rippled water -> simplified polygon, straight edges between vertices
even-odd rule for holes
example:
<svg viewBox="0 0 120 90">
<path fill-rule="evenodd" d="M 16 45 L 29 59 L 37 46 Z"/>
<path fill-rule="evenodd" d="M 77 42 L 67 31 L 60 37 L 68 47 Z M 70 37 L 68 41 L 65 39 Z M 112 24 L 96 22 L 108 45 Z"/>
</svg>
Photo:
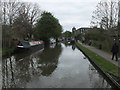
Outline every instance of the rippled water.
<svg viewBox="0 0 120 90">
<path fill-rule="evenodd" d="M 38 50 L 37 52 L 33 53 L 30 56 L 29 54 L 24 52 L 24 53 L 14 55 L 7 58 L 3 59 L 3 88 L 47 88 L 109 88 L 111 87 L 109 84 L 98 72 L 91 64 L 87 58 L 76 48 L 75 49 L 75 45 L 69 46 L 63 44 L 60 44 L 56 45 L 52 45 L 49 47 L 44 48 L 44 50 Z"/>
</svg>

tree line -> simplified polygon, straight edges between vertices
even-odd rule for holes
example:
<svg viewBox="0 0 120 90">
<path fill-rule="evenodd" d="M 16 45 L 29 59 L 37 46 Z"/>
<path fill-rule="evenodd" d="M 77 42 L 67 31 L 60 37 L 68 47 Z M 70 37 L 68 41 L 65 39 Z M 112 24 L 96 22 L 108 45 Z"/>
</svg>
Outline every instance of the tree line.
<svg viewBox="0 0 120 90">
<path fill-rule="evenodd" d="M 25 39 L 26 40 L 41 40 L 39 39 L 45 40 L 44 38 L 48 37 L 47 39 L 53 36 L 54 37 L 57 39 L 60 35 L 62 31 L 62 27 L 59 22 L 50 12 L 46 12 L 41 10 L 38 4 L 34 3 L 18 2 L 14 0 L 14 1 L 10 2 L 12 1 L 5 2 L 1 2 L 2 10 L 2 37 L 3 35 L 2 43 L 3 48 L 14 46 L 15 46 L 17 42 Z M 51 32 L 52 34 L 51 35 L 47 34 L 47 33 Z M 51 20 L 50 22 L 48 21 L 48 22 L 45 20 Z M 43 32 L 47 32 L 45 33 L 43 35 Z M 51 26 L 51 29 L 48 27 Z M 55 36 L 53 33 L 56 33 Z M 55 19 L 52 19 L 53 18 Z M 58 25 L 55 25 L 56 24 Z M 53 32 L 52 31 L 53 29 Z"/>
<path fill-rule="evenodd" d="M 35 31 L 36 38 L 39 38 L 46 42 L 48 45 L 50 37 L 54 37 L 56 40 L 57 41 L 58 41 L 58 37 L 60 37 L 62 33 L 62 26 L 60 24 L 58 19 L 56 18 L 49 12 L 44 11 L 41 15 L 41 18 L 37 21 L 36 28 L 36 33 Z"/>
<path fill-rule="evenodd" d="M 96 27 L 104 28 L 103 29 L 107 30 L 117 27 L 118 23 L 118 13 L 119 9 L 117 0 L 115 1 L 116 0 L 102 1 L 102 0 L 97 4 L 96 9 L 97 10 L 93 11 L 93 13 L 91 22 L 91 26 L 93 27 L 97 26 Z"/>
<path fill-rule="evenodd" d="M 110 52 L 112 47 L 112 46 L 115 42 L 120 45 L 120 40 L 119 42 L 120 37 L 117 37 L 120 35 L 119 32 L 120 30 L 118 22 L 118 13 L 120 13 L 119 10 L 119 6 L 118 1 L 113 0 L 105 1 L 101 0 L 97 5 L 95 11 L 93 11 L 92 19 L 91 21 L 91 25 L 92 29 L 87 32 L 84 36 L 86 40 L 86 42 L 89 42 L 91 39 L 93 42 L 93 46 L 97 47 L 98 49 L 99 45 L 102 45 L 102 49 L 108 52 Z M 120 56 L 120 53 L 119 54 Z"/>
</svg>

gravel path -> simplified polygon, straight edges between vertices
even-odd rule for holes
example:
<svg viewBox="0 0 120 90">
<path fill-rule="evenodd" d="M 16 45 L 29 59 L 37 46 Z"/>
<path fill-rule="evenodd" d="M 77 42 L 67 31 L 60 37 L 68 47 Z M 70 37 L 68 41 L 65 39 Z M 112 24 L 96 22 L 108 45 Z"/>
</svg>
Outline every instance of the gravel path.
<svg viewBox="0 0 120 90">
<path fill-rule="evenodd" d="M 79 41 L 80 44 L 90 50 L 94 52 L 95 53 L 96 53 L 100 56 L 111 62 L 117 66 L 119 66 L 120 68 L 120 58 L 118 58 L 118 61 L 115 61 L 115 57 L 113 61 L 111 58 L 112 58 L 112 54 L 110 54 L 101 50 L 98 49 L 94 47 L 83 44 Z"/>
</svg>

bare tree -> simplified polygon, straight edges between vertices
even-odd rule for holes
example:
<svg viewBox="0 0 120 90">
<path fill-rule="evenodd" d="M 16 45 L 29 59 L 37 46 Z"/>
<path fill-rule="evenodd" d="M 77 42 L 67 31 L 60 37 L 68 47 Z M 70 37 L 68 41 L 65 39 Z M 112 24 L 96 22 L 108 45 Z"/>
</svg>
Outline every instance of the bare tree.
<svg viewBox="0 0 120 90">
<path fill-rule="evenodd" d="M 93 12 L 94 16 L 93 14 L 91 24 L 94 24 L 92 25 L 103 27 L 106 29 L 108 28 L 108 3 L 106 2 L 102 2 L 98 3 L 98 5 L 96 6 L 96 10 Z M 107 26 L 105 27 L 103 26 Z"/>
<path fill-rule="evenodd" d="M 3 32 L 3 40 L 4 44 L 3 42 L 4 45 L 2 46 L 6 46 L 6 45 L 10 46 L 12 38 L 13 39 L 15 39 L 22 40 L 27 37 L 28 38 L 30 39 L 34 31 L 35 31 L 34 26 L 34 25 L 37 21 L 37 20 L 41 15 L 41 11 L 38 5 L 37 4 L 29 3 L 22 2 L 18 2 L 15 0 L 7 0 L 7 2 L 2 1 L 2 5 L 1 3 L 2 9 L 2 16 Z"/>
<path fill-rule="evenodd" d="M 27 13 L 29 18 L 29 22 L 31 25 L 31 29 L 29 33 L 29 37 L 32 38 L 33 34 L 35 31 L 34 27 L 37 21 L 41 16 L 41 11 L 38 5 L 37 4 L 33 4 L 29 3 L 26 5 L 26 10 L 29 12 Z"/>
<path fill-rule="evenodd" d="M 21 3 L 20 7 L 19 7 L 18 11 L 17 15 L 18 14 L 15 19 L 14 21 L 15 21 L 14 23 L 16 23 L 16 20 L 17 19 L 21 18 L 21 21 L 27 24 L 26 25 L 25 28 L 26 26 L 26 33 L 27 31 L 26 36 L 30 39 L 31 39 L 33 34 L 35 30 L 34 27 L 34 25 L 37 21 L 39 17 L 40 19 L 41 13 L 39 6 L 37 4 L 27 3 Z M 17 24 L 21 24 L 19 23 L 21 22 L 17 23 Z M 16 27 L 15 25 L 14 27 Z M 27 28 L 28 27 L 30 28 Z"/>
<path fill-rule="evenodd" d="M 109 19 L 110 17 L 109 24 L 109 28 L 112 28 L 117 26 L 118 14 L 118 3 L 117 2 L 113 2 L 112 0 L 109 2 L 110 8 L 110 13 L 109 17 L 110 15 Z"/>
<path fill-rule="evenodd" d="M 118 19 L 118 33 L 120 37 L 120 0 L 118 3 L 119 8 Z"/>
<path fill-rule="evenodd" d="M 6 24 L 11 26 L 15 17 L 17 14 L 18 9 L 20 5 L 20 2 L 16 2 L 16 0 L 11 0 L 13 1 L 9 0 L 6 2 L 3 1 L 2 4 L 2 12 L 3 16 L 2 14 L 3 18 L 2 21 L 3 19 L 3 24 Z"/>
<path fill-rule="evenodd" d="M 3 40 L 2 38 L 3 43 L 2 43 L 4 48 L 9 47 L 13 44 L 11 44 L 12 38 L 12 34 L 11 31 L 12 33 L 12 29 L 13 19 L 14 21 L 16 14 L 17 16 L 17 10 L 19 6 L 19 2 L 18 2 L 15 0 L 5 0 L 7 1 L 2 0 L 1 4 L 2 14 L 2 34 L 3 38 L 2 36 Z"/>
<path fill-rule="evenodd" d="M 99 3 L 98 4 L 96 7 L 96 9 L 93 13 L 91 24 L 93 26 L 98 26 L 106 30 L 111 29 L 109 28 L 113 28 L 117 26 L 117 22 L 118 18 L 117 19 L 118 15 L 118 6 L 117 2 L 116 2 L 112 0 L 111 1 L 107 1 L 103 2 L 102 1 Z"/>
</svg>

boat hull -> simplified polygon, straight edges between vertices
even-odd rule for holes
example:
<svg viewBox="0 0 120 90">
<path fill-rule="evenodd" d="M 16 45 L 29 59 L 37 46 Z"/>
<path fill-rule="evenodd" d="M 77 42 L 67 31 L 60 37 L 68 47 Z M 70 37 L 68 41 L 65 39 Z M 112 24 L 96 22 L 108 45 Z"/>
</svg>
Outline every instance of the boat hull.
<svg viewBox="0 0 120 90">
<path fill-rule="evenodd" d="M 38 45 L 32 46 L 28 48 L 23 48 L 17 47 L 15 51 L 15 53 L 26 52 L 35 52 L 36 51 L 44 48 L 44 44 L 40 44 Z"/>
</svg>

